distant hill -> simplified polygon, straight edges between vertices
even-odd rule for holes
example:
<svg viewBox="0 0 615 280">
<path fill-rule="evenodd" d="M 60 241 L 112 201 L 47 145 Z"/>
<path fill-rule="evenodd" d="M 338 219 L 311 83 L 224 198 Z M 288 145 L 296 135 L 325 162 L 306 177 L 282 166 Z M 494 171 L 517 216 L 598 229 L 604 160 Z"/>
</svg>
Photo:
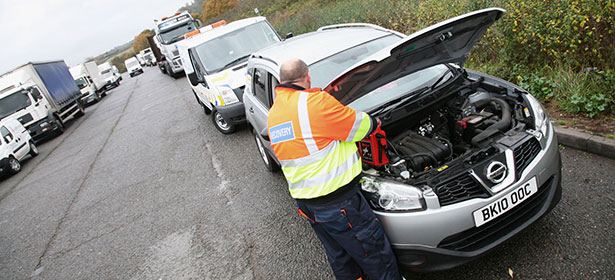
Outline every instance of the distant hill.
<svg viewBox="0 0 615 280">
<path fill-rule="evenodd" d="M 128 50 L 132 48 L 132 45 L 134 40 L 132 40 L 128 42 L 119 46 L 117 46 L 106 52 L 97 56 L 94 58 L 97 64 L 101 64 L 101 63 L 105 62 L 115 56 Z"/>
</svg>

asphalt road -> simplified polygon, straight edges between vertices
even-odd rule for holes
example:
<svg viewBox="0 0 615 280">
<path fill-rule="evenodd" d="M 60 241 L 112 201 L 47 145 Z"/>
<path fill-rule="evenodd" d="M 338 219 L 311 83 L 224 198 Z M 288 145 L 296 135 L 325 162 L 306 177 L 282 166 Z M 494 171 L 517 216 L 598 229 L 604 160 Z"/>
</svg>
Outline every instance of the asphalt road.
<svg viewBox="0 0 615 280">
<path fill-rule="evenodd" d="M 332 275 L 321 245 L 307 223 L 298 216 L 282 175 L 268 173 L 262 165 L 250 131 L 244 126 L 232 135 L 221 135 L 197 104 L 185 78 L 176 80 L 162 74 L 155 68 L 146 68 L 144 74 L 133 78 L 125 77 L 121 85 L 100 102 L 86 108 L 86 115 L 68 123 L 64 134 L 39 145 L 40 155 L 24 162 L 22 172 L 0 180 L 0 279 L 331 279 Z M 615 205 L 615 161 L 563 147 L 563 197 L 559 205 L 542 220 L 487 255 L 467 265 L 446 272 L 423 274 L 406 274 L 409 279 L 510 279 L 509 268 L 517 279 L 607 279 L 615 276 L 614 242 L 613 238 Z"/>
</svg>

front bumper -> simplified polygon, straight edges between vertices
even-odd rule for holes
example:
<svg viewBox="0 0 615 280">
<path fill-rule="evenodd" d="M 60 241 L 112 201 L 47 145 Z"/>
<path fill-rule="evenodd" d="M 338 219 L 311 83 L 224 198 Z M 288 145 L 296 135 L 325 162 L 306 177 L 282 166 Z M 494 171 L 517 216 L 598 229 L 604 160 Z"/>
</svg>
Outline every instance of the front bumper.
<svg viewBox="0 0 615 280">
<path fill-rule="evenodd" d="M 448 269 L 466 263 L 490 250 L 520 232 L 545 215 L 559 202 L 561 195 L 561 163 L 559 151 L 552 127 L 549 126 L 549 139 L 541 139 L 545 146 L 518 176 L 514 182 L 499 192 L 487 198 L 476 198 L 424 211 L 400 213 L 374 211 L 382 222 L 393 248 L 397 255 L 400 266 L 411 271 L 432 271 Z M 476 227 L 474 223 L 473 212 L 498 200 L 534 177 L 537 179 L 538 192 L 507 212 L 480 227 Z"/>
<path fill-rule="evenodd" d="M 32 138 L 36 141 L 43 139 L 54 134 L 55 128 L 53 124 L 52 125 L 53 121 L 48 118 L 44 118 L 28 126 L 27 129 Z"/>
<path fill-rule="evenodd" d="M 116 79 L 116 81 L 115 82 L 107 81 L 104 87 L 105 89 L 106 90 L 107 90 L 117 87 L 119 84 Z"/>
<path fill-rule="evenodd" d="M 235 103 L 223 106 L 215 106 L 215 108 L 223 117 L 225 121 L 233 125 L 243 123 L 246 121 L 244 105 L 242 102 Z"/>
<path fill-rule="evenodd" d="M 89 94 L 82 97 L 80 99 L 82 103 L 87 104 L 91 103 L 95 101 L 96 101 L 96 94 L 94 93 L 89 93 Z"/>
</svg>

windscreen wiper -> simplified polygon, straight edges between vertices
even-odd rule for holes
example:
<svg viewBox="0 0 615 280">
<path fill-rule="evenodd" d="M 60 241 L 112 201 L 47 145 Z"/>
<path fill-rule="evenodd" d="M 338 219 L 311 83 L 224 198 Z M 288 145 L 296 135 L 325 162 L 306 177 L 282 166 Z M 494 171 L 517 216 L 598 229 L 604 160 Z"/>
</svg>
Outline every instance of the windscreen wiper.
<svg viewBox="0 0 615 280">
<path fill-rule="evenodd" d="M 226 64 L 222 69 L 224 69 L 233 65 L 249 57 L 252 54 L 249 54 L 242 56 Z"/>
<path fill-rule="evenodd" d="M 409 101 L 414 100 L 429 89 L 431 89 L 430 85 L 418 89 L 414 91 L 409 94 L 405 95 L 390 101 L 381 106 L 382 109 L 372 112 L 371 111 L 371 115 L 387 114 L 382 118 L 387 119 L 390 117 L 390 113 L 394 110 L 402 106 L 406 105 Z"/>
</svg>

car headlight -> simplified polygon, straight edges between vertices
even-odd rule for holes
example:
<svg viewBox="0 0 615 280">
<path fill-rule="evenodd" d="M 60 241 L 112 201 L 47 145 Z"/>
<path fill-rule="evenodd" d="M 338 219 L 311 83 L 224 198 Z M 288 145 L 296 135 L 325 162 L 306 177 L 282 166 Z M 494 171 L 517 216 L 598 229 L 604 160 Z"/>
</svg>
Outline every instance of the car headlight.
<svg viewBox="0 0 615 280">
<path fill-rule="evenodd" d="M 424 209 L 424 205 L 425 205 L 422 192 L 419 188 L 409 185 L 370 176 L 364 176 L 361 180 L 361 187 L 365 196 L 375 208 L 387 211 L 398 211 L 419 210 Z"/>
<path fill-rule="evenodd" d="M 528 93 L 527 97 L 534 120 L 536 130 L 541 132 L 543 136 L 547 136 L 549 120 L 545 111 L 541 105 L 536 98 L 529 94 Z"/>
<path fill-rule="evenodd" d="M 233 89 L 228 86 L 217 86 L 218 91 L 225 105 L 235 103 L 239 101 L 233 90 Z"/>
</svg>

